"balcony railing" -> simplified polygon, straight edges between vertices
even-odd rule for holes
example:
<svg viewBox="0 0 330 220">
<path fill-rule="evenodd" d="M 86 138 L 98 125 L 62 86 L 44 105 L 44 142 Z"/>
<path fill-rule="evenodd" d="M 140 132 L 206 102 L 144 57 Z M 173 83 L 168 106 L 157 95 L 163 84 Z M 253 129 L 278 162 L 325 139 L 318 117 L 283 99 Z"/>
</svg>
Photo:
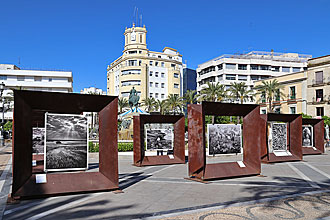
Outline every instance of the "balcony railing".
<svg viewBox="0 0 330 220">
<path fill-rule="evenodd" d="M 312 84 L 310 85 L 315 86 L 322 85 L 326 83 L 330 83 L 330 78 L 329 76 L 326 82 L 326 78 L 318 79 L 319 80 L 313 79 L 312 80 Z"/>
</svg>

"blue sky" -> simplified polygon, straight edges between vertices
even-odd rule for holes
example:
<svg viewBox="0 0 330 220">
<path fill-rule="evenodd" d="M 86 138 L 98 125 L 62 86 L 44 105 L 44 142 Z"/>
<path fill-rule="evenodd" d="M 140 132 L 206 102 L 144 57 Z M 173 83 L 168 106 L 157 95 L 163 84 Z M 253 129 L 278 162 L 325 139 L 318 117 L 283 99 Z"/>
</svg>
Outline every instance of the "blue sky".
<svg viewBox="0 0 330 220">
<path fill-rule="evenodd" d="M 151 0 L 124 0 L 120 1 L 104 0 L 19 0 L 0 0 L 0 63 L 9 63 L 18 65 L 18 61 L 20 56 L 20 67 L 42 69 L 58 69 L 73 70 L 74 91 L 78 92 L 85 87 L 94 86 L 106 90 L 106 66 L 121 55 L 124 44 L 123 31 L 133 23 L 134 7 L 138 8 L 148 32 L 147 37 L 148 49 L 155 51 L 160 51 L 166 46 L 174 48 L 180 52 L 190 68 L 197 68 L 197 65 L 225 53 L 241 53 L 253 50 L 269 51 L 273 48 L 275 52 L 296 52 L 306 54 L 310 54 L 314 57 L 330 54 L 330 1 L 326 0 L 307 1 L 303 0 L 280 0 L 272 1 L 242 0 L 238 1 L 206 0 L 202 1 L 174 0 L 159 1 Z"/>
</svg>

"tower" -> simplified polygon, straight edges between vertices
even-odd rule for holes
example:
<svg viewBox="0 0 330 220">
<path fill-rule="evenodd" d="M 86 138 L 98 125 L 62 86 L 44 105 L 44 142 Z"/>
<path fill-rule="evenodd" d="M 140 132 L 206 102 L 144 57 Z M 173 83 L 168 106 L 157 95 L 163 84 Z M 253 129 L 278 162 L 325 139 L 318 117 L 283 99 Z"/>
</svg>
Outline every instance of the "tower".
<svg viewBox="0 0 330 220">
<path fill-rule="evenodd" d="M 147 50 L 146 38 L 146 34 L 147 32 L 145 26 L 141 27 L 136 27 L 134 23 L 133 22 L 133 26 L 130 28 L 126 28 L 124 35 L 125 37 L 125 45 L 123 53 L 131 49 L 138 49 Z"/>
</svg>

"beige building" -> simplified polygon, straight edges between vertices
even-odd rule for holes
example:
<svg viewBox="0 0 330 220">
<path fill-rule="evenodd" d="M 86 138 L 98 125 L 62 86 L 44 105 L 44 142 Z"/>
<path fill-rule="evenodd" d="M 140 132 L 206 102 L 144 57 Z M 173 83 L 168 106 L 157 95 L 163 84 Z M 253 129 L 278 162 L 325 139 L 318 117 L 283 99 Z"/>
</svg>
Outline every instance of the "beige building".
<svg viewBox="0 0 330 220">
<path fill-rule="evenodd" d="M 275 96 L 273 102 L 274 112 L 287 113 L 303 113 L 314 117 L 321 116 L 330 116 L 330 110 L 330 55 L 325 56 L 309 59 L 308 62 L 307 70 L 291 74 L 289 74 L 277 77 L 273 77 L 265 80 L 256 81 L 255 86 L 262 85 L 263 81 L 277 80 L 283 87 L 281 91 L 286 95 L 283 97 Z M 257 101 L 261 106 L 261 112 L 266 113 L 269 108 L 268 100 L 264 99 L 261 95 L 257 95 Z"/>
<path fill-rule="evenodd" d="M 307 80 L 307 105 L 308 103 L 307 113 L 308 115 L 317 116 L 330 116 L 330 59 L 330 55 L 315 58 L 308 61 Z"/>
<path fill-rule="evenodd" d="M 167 47 L 164 48 L 162 52 L 149 51 L 146 44 L 147 36 L 146 38 L 147 31 L 145 27 L 137 27 L 133 24 L 132 28 L 126 28 L 124 35 L 125 37 L 125 44 L 122 56 L 110 64 L 107 69 L 107 91 L 109 95 L 113 95 L 121 97 L 128 97 L 131 89 L 134 86 L 140 97 L 140 102 L 147 97 L 153 97 L 161 100 L 166 99 L 169 94 L 177 94 L 182 96 L 182 80 L 183 78 L 182 55 L 177 52 L 177 50 Z"/>
<path fill-rule="evenodd" d="M 307 88 L 307 71 L 300 72 L 289 74 L 277 77 L 273 77 L 265 80 L 256 81 L 255 86 L 263 85 L 262 84 L 263 81 L 268 82 L 276 79 L 282 86 L 281 93 L 282 91 L 283 95 L 276 94 L 272 102 L 273 110 L 274 112 L 287 114 L 304 113 L 306 114 L 307 108 L 307 96 L 306 92 Z M 265 99 L 261 94 L 256 96 L 257 101 L 261 106 L 261 113 L 266 114 L 269 110 L 269 103 L 267 99 Z"/>
</svg>

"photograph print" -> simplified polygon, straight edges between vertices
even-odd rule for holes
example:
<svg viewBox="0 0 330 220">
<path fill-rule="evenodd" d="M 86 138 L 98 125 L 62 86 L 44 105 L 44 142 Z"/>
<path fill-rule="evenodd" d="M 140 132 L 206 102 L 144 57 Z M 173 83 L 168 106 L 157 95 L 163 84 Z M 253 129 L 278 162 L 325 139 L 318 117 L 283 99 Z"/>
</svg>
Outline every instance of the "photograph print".
<svg viewBox="0 0 330 220">
<path fill-rule="evenodd" d="M 285 123 L 272 123 L 272 129 L 271 127 L 272 137 L 271 136 L 272 143 L 272 147 L 273 151 L 287 151 L 287 124 Z"/>
<path fill-rule="evenodd" d="M 302 133 L 302 138 L 303 138 L 302 142 L 302 146 L 305 147 L 312 147 L 313 145 L 313 127 L 310 125 L 303 125 L 302 128 L 303 128 Z"/>
<path fill-rule="evenodd" d="M 45 132 L 45 128 L 41 128 L 36 127 L 32 128 L 32 153 L 35 154 L 43 154 L 44 152 L 44 146 Z"/>
<path fill-rule="evenodd" d="M 208 135 L 208 155 L 234 154 L 238 154 L 242 153 L 242 141 L 241 124 L 209 124 L 207 125 Z"/>
<path fill-rule="evenodd" d="M 56 114 L 46 114 L 46 121 L 45 156 L 45 160 L 44 171 L 55 171 L 78 170 L 86 170 L 88 167 L 88 132 L 87 120 L 84 116 L 80 115 Z"/>
<path fill-rule="evenodd" d="M 174 140 L 174 136 L 173 125 L 169 126 L 163 126 L 160 124 L 150 124 L 150 126 L 146 125 L 146 149 L 149 150 L 173 150 Z"/>
</svg>

